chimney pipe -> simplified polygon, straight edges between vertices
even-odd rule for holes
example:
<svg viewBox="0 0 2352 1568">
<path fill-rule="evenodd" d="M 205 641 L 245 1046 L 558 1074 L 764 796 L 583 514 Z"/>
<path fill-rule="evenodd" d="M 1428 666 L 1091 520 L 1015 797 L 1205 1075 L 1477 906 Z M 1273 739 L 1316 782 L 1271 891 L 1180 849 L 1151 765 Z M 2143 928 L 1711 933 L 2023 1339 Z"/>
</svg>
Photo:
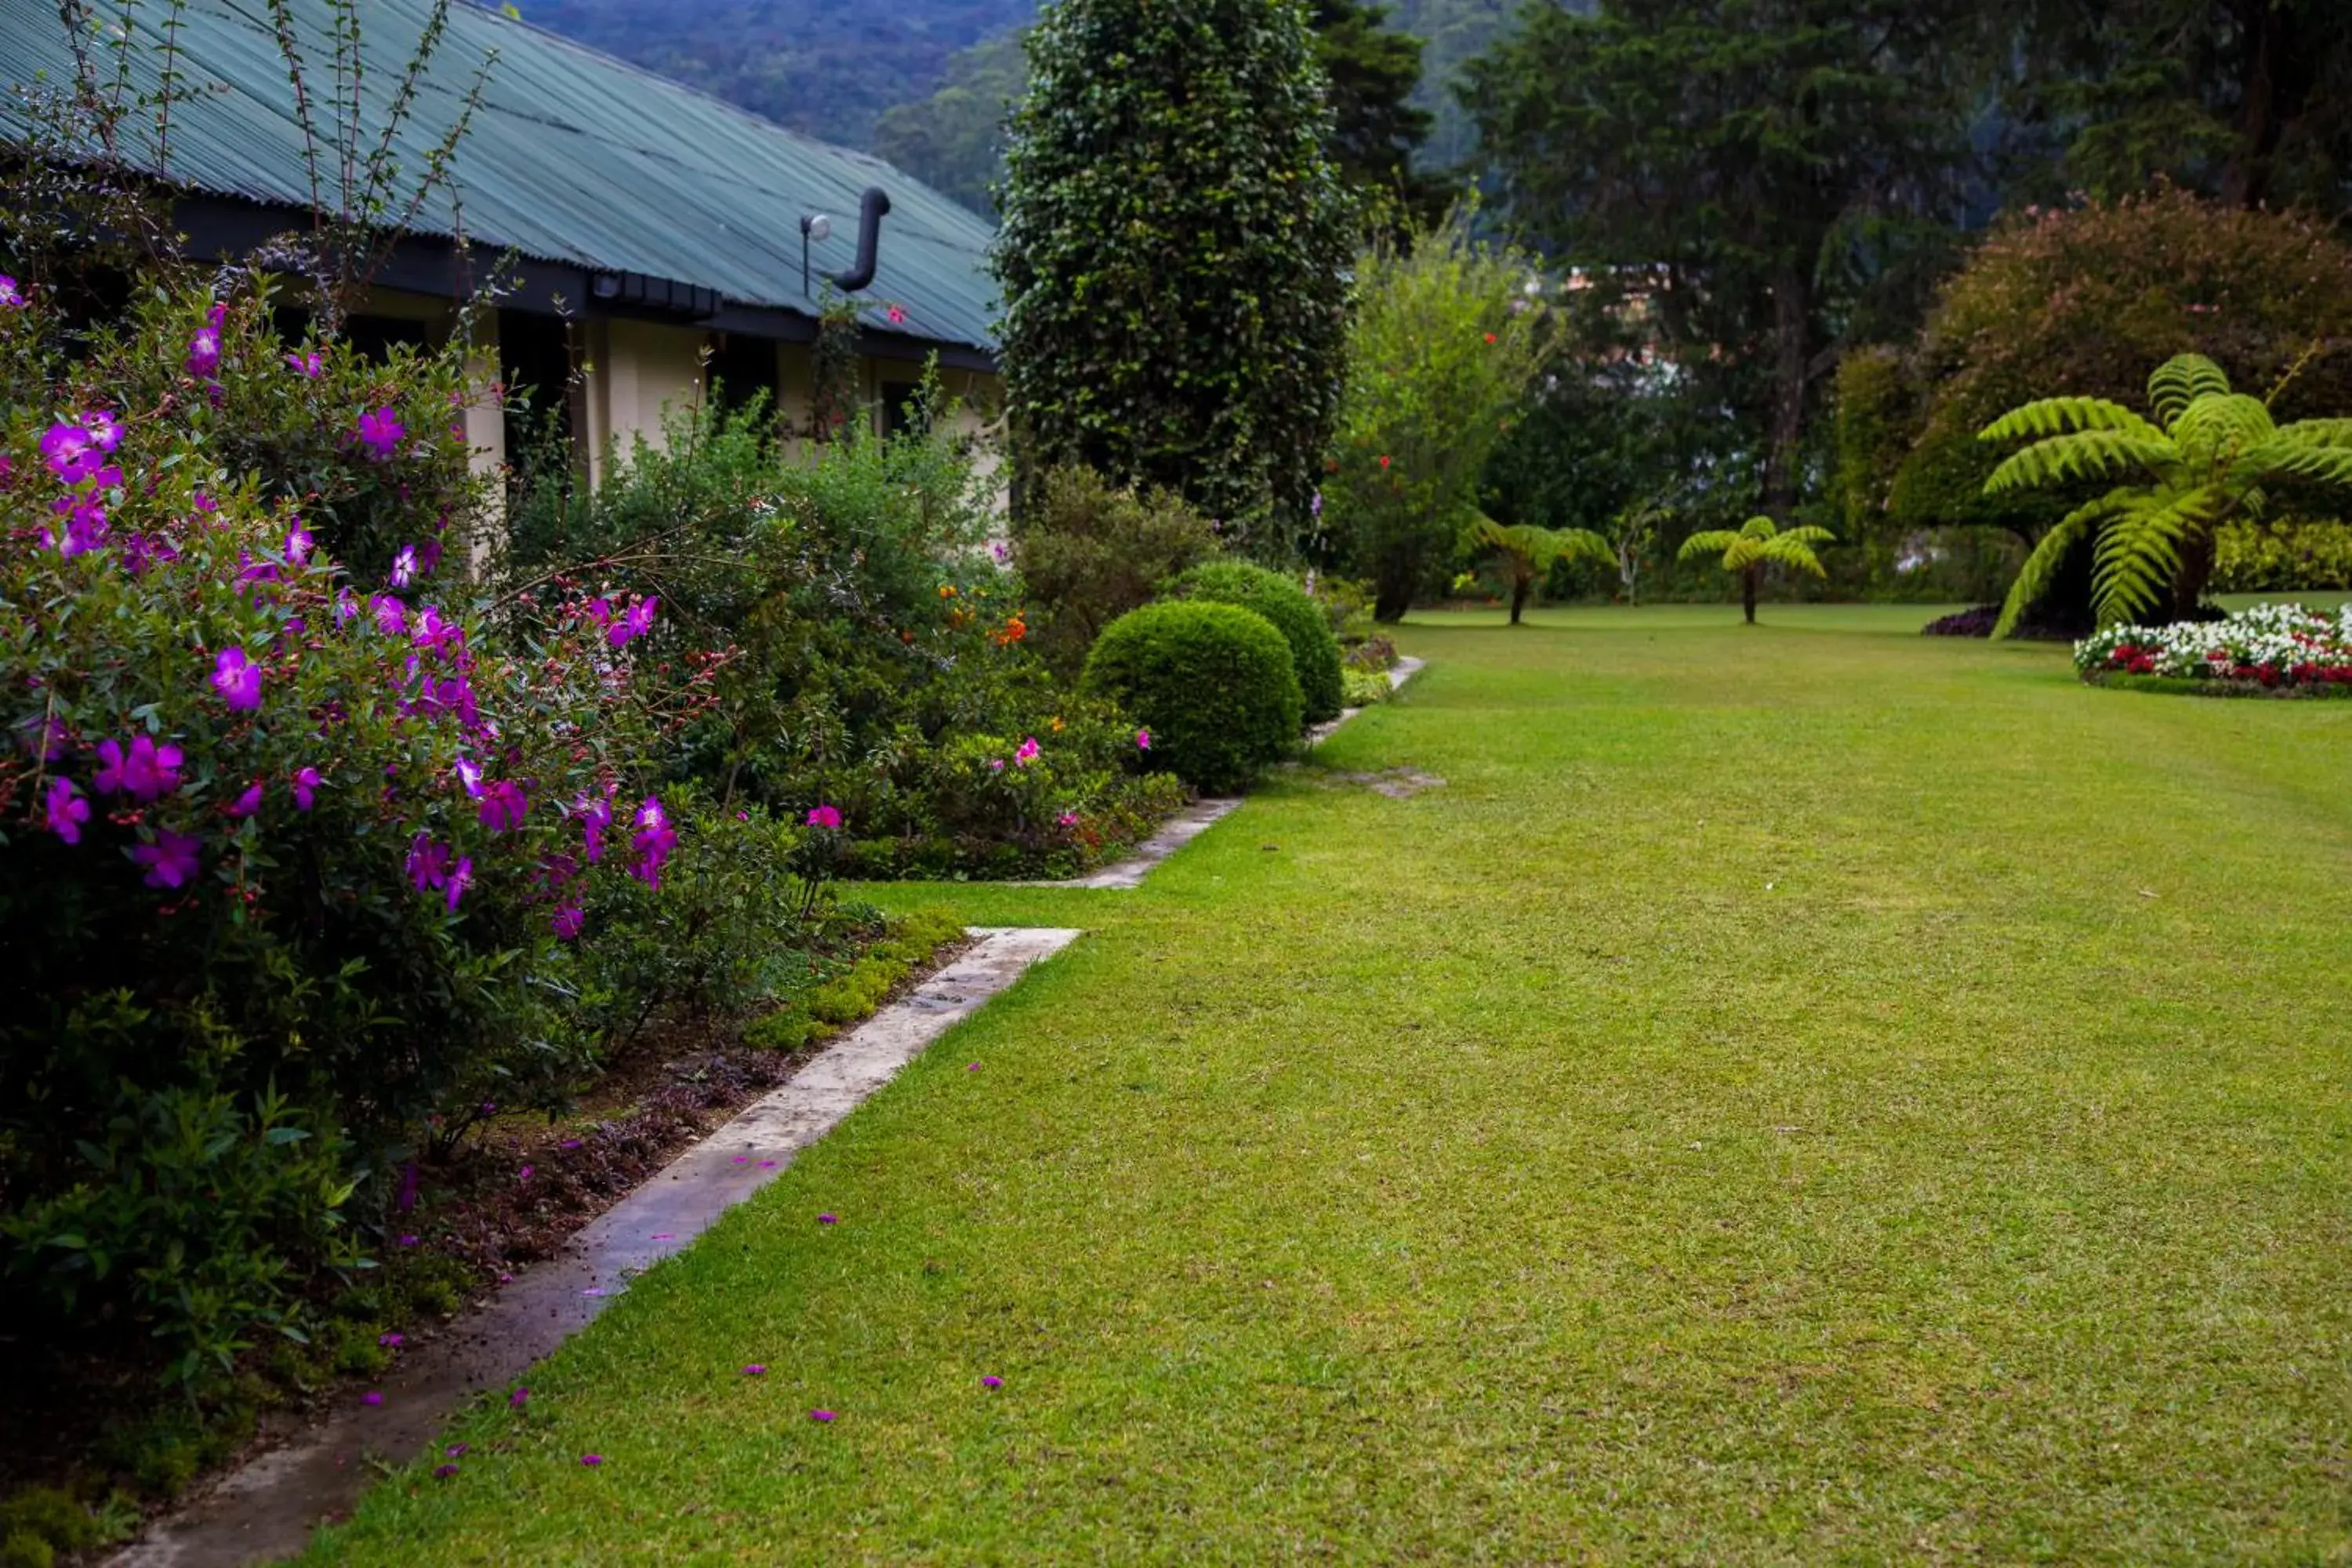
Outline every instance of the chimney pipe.
<svg viewBox="0 0 2352 1568">
<path fill-rule="evenodd" d="M 865 289 L 873 282 L 877 262 L 877 253 L 881 218 L 891 210 L 890 198 L 880 186 L 868 186 L 861 196 L 858 246 L 854 264 L 849 269 L 833 274 L 832 280 L 844 293 L 853 293 Z"/>
</svg>

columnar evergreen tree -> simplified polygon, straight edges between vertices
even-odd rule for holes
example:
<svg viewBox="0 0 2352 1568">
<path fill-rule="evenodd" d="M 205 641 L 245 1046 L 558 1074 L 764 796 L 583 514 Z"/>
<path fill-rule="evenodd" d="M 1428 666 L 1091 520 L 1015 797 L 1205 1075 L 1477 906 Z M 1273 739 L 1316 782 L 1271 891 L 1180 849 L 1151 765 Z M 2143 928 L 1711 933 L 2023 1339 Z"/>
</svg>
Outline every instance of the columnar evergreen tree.
<svg viewBox="0 0 2352 1568">
<path fill-rule="evenodd" d="M 1176 491 L 1255 547 L 1280 554 L 1306 519 L 1337 411 L 1349 314 L 1349 206 L 1325 147 L 1328 111 L 1305 9 L 1297 0 L 1058 0 L 1028 35 L 1031 94 L 1012 119 L 994 269 L 1004 289 L 1001 362 L 1024 471 L 1084 462 L 1121 484 L 1161 486 Z"/>
</svg>

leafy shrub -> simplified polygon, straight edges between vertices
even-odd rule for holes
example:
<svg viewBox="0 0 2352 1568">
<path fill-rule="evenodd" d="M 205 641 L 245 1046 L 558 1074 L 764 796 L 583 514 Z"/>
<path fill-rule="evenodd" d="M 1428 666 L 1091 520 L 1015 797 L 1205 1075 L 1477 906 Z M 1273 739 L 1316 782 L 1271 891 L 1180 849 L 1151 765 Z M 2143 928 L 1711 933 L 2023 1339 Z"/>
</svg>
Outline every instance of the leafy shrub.
<svg viewBox="0 0 2352 1568">
<path fill-rule="evenodd" d="M 1044 612 L 1031 639 L 1037 653 L 1057 675 L 1074 678 L 1101 629 L 1118 616 L 1151 601 L 1159 584 L 1216 554 L 1219 544 L 1210 522 L 1171 492 L 1156 489 L 1136 491 L 1114 488 L 1088 468 L 1059 468 L 1045 477 L 1035 504 L 1017 518 L 1013 537 L 1013 562 L 1031 598 Z"/>
<path fill-rule="evenodd" d="M 101 1543 L 100 1521 L 69 1494 L 55 1487 L 33 1486 L 17 1491 L 0 1503 L 0 1536 L 13 1540 L 28 1536 L 51 1551 L 83 1552 Z"/>
<path fill-rule="evenodd" d="M 0 451 L 12 479 L 0 493 L 0 1245 L 8 1325 L 55 1330 L 116 1313 L 159 1342 L 183 1381 L 215 1376 L 255 1327 L 283 1322 L 289 1288 L 312 1268 L 354 1260 L 339 1215 L 357 1158 L 399 1142 L 433 1113 L 481 1100 L 552 1100 L 581 1066 L 551 984 L 583 889 L 632 869 L 655 881 L 672 828 L 631 818 L 635 768 L 658 724 L 630 691 L 635 630 L 654 611 L 552 595 L 528 631 L 502 643 L 446 594 L 431 552 L 443 514 L 425 511 L 382 577 L 354 577 L 309 526 L 315 498 L 367 493 L 377 464 L 436 472 L 462 445 L 441 420 L 407 426 L 415 394 L 336 342 L 289 351 L 251 295 L 218 301 L 166 276 L 123 322 L 92 327 L 68 355 L 44 299 L 0 309 Z M 249 407 L 264 437 L 289 396 L 317 429 L 300 499 L 220 460 L 245 439 L 223 424 Z M 455 374 L 446 360 L 405 361 L 435 390 Z"/>
<path fill-rule="evenodd" d="M 550 578 L 657 599 L 672 611 L 657 640 L 677 679 L 700 681 L 698 705 L 669 763 L 723 814 L 756 803 L 787 824 L 823 805 L 845 819 L 845 875 L 1013 875 L 1074 868 L 1164 796 L 1140 775 L 1125 716 L 1072 694 L 1031 651 L 1035 634 L 1017 585 L 981 546 L 991 514 L 980 479 L 936 416 L 921 430 L 885 440 L 854 421 L 807 458 L 778 444 L 757 410 L 679 415 L 662 450 L 640 442 L 593 495 L 580 493 L 562 463 L 541 466 L 515 508 L 509 574 L 520 586 Z"/>
<path fill-rule="evenodd" d="M 1087 691 L 1109 697 L 1141 721 L 1150 766 L 1173 773 L 1192 787 L 1212 793 L 1234 790 L 1294 748 L 1300 731 L 1302 700 L 1288 645 L 1272 624 L 1253 611 L 1223 604 L 1171 602 L 1150 605 L 1125 615 L 1105 630 L 1087 661 L 1083 683 Z"/>
<path fill-rule="evenodd" d="M 919 965 L 927 963 L 940 947 L 962 935 L 963 927 L 950 910 L 930 907 L 887 920 L 881 938 L 870 943 L 850 968 L 818 984 L 807 995 L 756 1022 L 746 1032 L 747 1043 L 782 1051 L 796 1050 L 842 1026 L 866 1018 Z"/>
<path fill-rule="evenodd" d="M 1240 561 L 1219 561 L 1194 567 L 1176 578 L 1169 589 L 1175 597 L 1234 605 L 1257 612 L 1276 626 L 1289 645 L 1302 695 L 1304 721 L 1315 724 L 1337 716 L 1342 702 L 1339 647 L 1325 614 L 1295 581 L 1280 574 Z"/>
<path fill-rule="evenodd" d="M 2238 521 L 2219 530 L 2212 587 L 2218 592 L 2264 592 L 2352 588 L 2352 527 L 2340 522 L 2284 519 L 2273 521 Z"/>
<path fill-rule="evenodd" d="M 52 1568 L 55 1562 L 55 1549 L 38 1535 L 26 1530 L 14 1530 L 0 1537 L 0 1568 Z"/>
<path fill-rule="evenodd" d="M 1346 708 L 1362 708 L 1388 700 L 1393 694 L 1394 689 L 1386 671 L 1350 667 L 1343 671 L 1343 701 Z"/>
</svg>

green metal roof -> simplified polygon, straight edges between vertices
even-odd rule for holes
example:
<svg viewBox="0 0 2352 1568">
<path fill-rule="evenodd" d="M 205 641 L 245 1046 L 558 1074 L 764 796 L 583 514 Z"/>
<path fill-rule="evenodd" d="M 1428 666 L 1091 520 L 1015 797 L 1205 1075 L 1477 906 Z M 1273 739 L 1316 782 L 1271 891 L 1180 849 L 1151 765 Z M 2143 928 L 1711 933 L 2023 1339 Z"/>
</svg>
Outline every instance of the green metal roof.
<svg viewBox="0 0 2352 1568">
<path fill-rule="evenodd" d="M 834 236 L 813 250 L 814 277 L 849 267 L 856 247 L 859 193 L 876 184 L 890 194 L 875 282 L 858 296 L 869 327 L 992 352 L 995 293 L 984 264 L 992 230 L 985 221 L 875 157 L 811 140 L 685 87 L 492 11 L 457 3 L 394 147 L 405 170 L 420 170 L 493 50 L 482 103 L 456 157 L 452 187 L 436 192 L 409 227 L 447 237 L 459 221 L 474 244 L 600 271 L 637 273 L 709 289 L 736 304 L 814 313 L 817 304 L 802 291 L 800 217 L 807 212 L 829 214 Z M 191 98 L 173 108 L 168 174 L 182 184 L 215 194 L 308 208 L 303 142 L 287 69 L 262 0 L 184 0 L 178 28 L 179 71 Z M 432 12 L 427 0 L 362 0 L 362 146 L 379 137 L 402 71 Z M 0 87 L 71 80 L 71 61 L 54 0 L 0 0 Z M 326 0 L 291 0 L 313 104 L 331 95 L 331 13 Z M 160 64 L 163 3 L 140 4 L 127 51 L 136 81 L 152 84 Z M 886 321 L 891 304 L 904 310 L 903 323 Z"/>
</svg>

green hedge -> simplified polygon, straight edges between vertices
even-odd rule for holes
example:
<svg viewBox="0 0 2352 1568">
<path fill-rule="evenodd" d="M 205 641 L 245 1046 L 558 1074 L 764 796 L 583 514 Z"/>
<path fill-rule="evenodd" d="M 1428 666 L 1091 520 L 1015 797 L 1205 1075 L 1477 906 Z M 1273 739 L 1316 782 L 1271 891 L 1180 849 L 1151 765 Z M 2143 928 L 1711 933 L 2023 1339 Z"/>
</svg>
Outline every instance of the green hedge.
<svg viewBox="0 0 2352 1568">
<path fill-rule="evenodd" d="M 1254 611 L 1219 603 L 1171 601 L 1132 611 L 1106 628 L 1087 660 L 1081 687 L 1090 693 L 1108 697 L 1138 718 L 1149 738 L 1149 763 L 1206 793 L 1234 791 L 1296 745 L 1302 725 L 1302 698 L 1288 644 L 1270 622 Z"/>
<path fill-rule="evenodd" d="M 1252 563 L 1229 560 L 1202 563 L 1180 574 L 1171 585 L 1171 594 L 1179 598 L 1234 605 L 1257 613 L 1271 623 L 1288 643 L 1302 698 L 1304 721 L 1312 725 L 1337 717 L 1344 704 L 1339 647 L 1327 615 L 1297 582 L 1283 574 Z"/>
</svg>

